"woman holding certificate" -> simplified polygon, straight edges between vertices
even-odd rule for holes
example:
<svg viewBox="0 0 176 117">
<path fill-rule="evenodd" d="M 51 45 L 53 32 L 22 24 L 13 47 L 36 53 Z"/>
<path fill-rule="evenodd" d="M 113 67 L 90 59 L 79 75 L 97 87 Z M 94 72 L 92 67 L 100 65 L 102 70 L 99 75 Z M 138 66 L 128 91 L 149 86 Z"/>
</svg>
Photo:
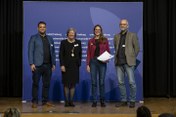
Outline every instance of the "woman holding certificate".
<svg viewBox="0 0 176 117">
<path fill-rule="evenodd" d="M 101 26 L 100 25 L 96 25 L 95 27 L 94 25 L 94 37 L 88 41 L 87 58 L 87 71 L 90 72 L 91 77 L 92 89 L 92 94 L 93 100 L 92 107 L 96 107 L 97 105 L 97 79 L 99 79 L 99 84 L 100 99 L 101 107 L 105 107 L 106 106 L 105 103 L 105 83 L 104 83 L 106 72 L 107 65 L 107 61 L 101 61 L 97 60 L 97 56 L 98 57 L 105 52 L 105 51 L 110 52 L 109 46 L 108 39 L 103 36 L 103 31 Z"/>
<path fill-rule="evenodd" d="M 60 46 L 60 50 L 59 54 L 61 70 L 62 74 L 62 82 L 64 86 L 65 103 L 65 107 L 71 106 L 72 107 L 76 106 L 73 103 L 73 98 L 75 91 L 75 86 L 78 82 L 79 84 L 79 68 L 81 65 L 82 52 L 81 41 L 76 39 L 75 40 L 76 34 L 76 33 L 75 29 L 71 28 L 67 30 L 67 38 L 66 40 L 62 40 Z"/>
</svg>

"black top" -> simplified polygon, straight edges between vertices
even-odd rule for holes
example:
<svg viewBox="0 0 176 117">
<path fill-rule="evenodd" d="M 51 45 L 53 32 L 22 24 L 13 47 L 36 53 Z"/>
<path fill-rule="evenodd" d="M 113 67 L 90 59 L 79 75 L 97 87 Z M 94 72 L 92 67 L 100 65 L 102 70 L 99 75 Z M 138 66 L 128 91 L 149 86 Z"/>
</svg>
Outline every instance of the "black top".
<svg viewBox="0 0 176 117">
<path fill-rule="evenodd" d="M 79 66 L 81 65 L 82 51 L 81 42 L 80 40 L 76 40 L 76 38 L 74 43 L 72 43 L 68 42 L 67 38 L 66 40 L 62 40 L 60 46 L 59 59 L 60 57 L 60 66 L 64 65 L 65 66 L 69 65 L 70 62 L 76 62 Z M 73 56 L 71 55 L 74 54 Z"/>
<path fill-rule="evenodd" d="M 96 47 L 94 55 L 95 58 L 98 57 L 100 52 L 99 42 L 96 38 L 95 43 Z"/>
<path fill-rule="evenodd" d="M 60 57 L 60 66 L 65 66 L 66 70 L 66 72 L 62 72 L 62 83 L 69 86 L 69 85 L 73 85 L 77 83 L 79 83 L 79 68 L 81 64 L 82 53 L 81 42 L 80 40 L 75 40 L 75 42 L 73 43 L 68 42 L 67 38 L 66 40 L 62 40 L 60 46 L 59 59 Z"/>
<path fill-rule="evenodd" d="M 43 48 L 44 56 L 43 55 L 44 58 L 43 63 L 46 64 L 50 64 L 51 62 L 50 49 L 50 45 L 48 41 L 46 34 L 45 36 L 40 36 L 42 40 L 43 44 Z"/>
<path fill-rule="evenodd" d="M 119 47 L 117 57 L 118 61 L 117 64 L 120 65 L 128 63 L 126 62 L 125 49 L 125 41 L 127 32 L 123 33 L 125 34 L 121 33 L 120 34 L 120 40 L 119 45 L 118 49 Z"/>
</svg>

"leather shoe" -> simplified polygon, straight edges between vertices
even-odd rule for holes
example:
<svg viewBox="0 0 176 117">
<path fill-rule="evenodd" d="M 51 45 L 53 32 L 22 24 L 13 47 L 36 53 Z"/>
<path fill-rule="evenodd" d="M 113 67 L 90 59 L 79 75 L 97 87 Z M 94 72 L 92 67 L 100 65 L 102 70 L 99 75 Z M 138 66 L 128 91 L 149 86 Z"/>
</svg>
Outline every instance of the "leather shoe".
<svg viewBox="0 0 176 117">
<path fill-rule="evenodd" d="M 32 108 L 37 108 L 37 104 L 36 103 L 32 103 Z"/>
<path fill-rule="evenodd" d="M 96 107 L 97 105 L 96 101 L 95 103 L 94 101 L 92 104 L 92 107 Z"/>
<path fill-rule="evenodd" d="M 65 101 L 65 106 L 64 104 L 65 107 L 69 107 L 69 105 L 68 101 Z"/>
<path fill-rule="evenodd" d="M 104 101 L 101 101 L 101 107 L 106 107 L 106 105 Z"/>
<path fill-rule="evenodd" d="M 70 108 L 71 107 L 75 107 L 75 106 L 72 101 L 70 102 L 69 103 Z"/>
<path fill-rule="evenodd" d="M 44 103 L 41 105 L 49 107 L 54 107 L 54 105 L 48 102 Z"/>
<path fill-rule="evenodd" d="M 132 108 L 136 107 L 135 106 L 135 102 L 130 102 L 130 103 L 129 107 Z"/>
</svg>

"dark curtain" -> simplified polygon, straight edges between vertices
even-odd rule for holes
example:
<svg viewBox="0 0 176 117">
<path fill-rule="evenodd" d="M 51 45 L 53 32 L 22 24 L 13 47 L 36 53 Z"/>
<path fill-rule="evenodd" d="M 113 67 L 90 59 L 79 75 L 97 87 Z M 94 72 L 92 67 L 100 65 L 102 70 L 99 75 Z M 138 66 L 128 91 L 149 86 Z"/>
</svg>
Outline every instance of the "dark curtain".
<svg viewBox="0 0 176 117">
<path fill-rule="evenodd" d="M 176 4 L 174 0 L 169 0 L 171 1 L 165 0 L 145 0 L 144 3 L 144 83 L 143 81 L 144 87 L 144 96 L 147 97 L 155 96 L 160 97 L 162 96 L 167 97 L 171 97 L 176 96 L 176 76 L 175 61 L 176 63 L 175 54 L 176 50 L 175 46 L 176 42 L 175 40 L 176 38 L 175 34 L 176 30 L 175 18 L 176 10 Z"/>
<path fill-rule="evenodd" d="M 144 81 L 143 83 L 144 87 L 144 97 L 172 97 L 176 96 L 176 45 L 175 47 L 176 41 L 176 15 L 175 17 L 176 11 L 176 4 L 175 0 L 130 0 L 116 0 L 116 2 L 136 2 L 138 1 L 143 2 L 144 6 L 144 65 L 144 69 L 143 73 Z M 23 32 L 23 0 L 14 0 L 10 1 L 4 0 L 0 0 L 0 19 L 1 17 L 0 24 L 0 62 L 0 96 L 6 97 L 22 97 L 22 54 Z M 114 2 L 112 0 L 108 0 L 107 2 Z M 93 0 L 95 1 L 99 1 L 101 0 Z M 100 2 L 106 2 L 102 0 Z"/>
<path fill-rule="evenodd" d="M 0 19 L 1 17 L 0 24 L 0 71 L 0 96 L 9 96 L 18 97 L 22 95 L 22 40 L 23 42 L 22 35 L 22 9 L 22 3 L 21 1 L 13 0 L 9 2 L 8 0 L 1 0 L 0 3 Z"/>
<path fill-rule="evenodd" d="M 167 24 L 168 24 L 167 28 L 168 26 L 168 31 L 167 31 L 169 36 L 168 37 L 170 41 L 169 40 L 169 45 L 168 45 L 170 49 L 169 50 L 169 57 L 170 55 L 169 69 L 171 70 L 167 71 L 171 74 L 169 75 L 170 79 L 170 85 L 169 89 L 170 89 L 171 96 L 176 96 L 176 14 L 175 16 L 176 12 L 176 1 L 172 0 L 173 1 L 167 1 L 169 2 L 168 5 L 168 10 L 167 15 L 168 19 Z"/>
</svg>

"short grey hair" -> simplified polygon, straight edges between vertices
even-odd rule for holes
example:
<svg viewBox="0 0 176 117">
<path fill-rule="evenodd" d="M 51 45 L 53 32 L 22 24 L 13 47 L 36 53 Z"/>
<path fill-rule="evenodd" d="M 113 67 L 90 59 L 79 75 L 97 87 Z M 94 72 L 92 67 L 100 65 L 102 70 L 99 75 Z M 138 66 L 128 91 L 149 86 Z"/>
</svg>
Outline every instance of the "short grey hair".
<svg viewBox="0 0 176 117">
<path fill-rule="evenodd" d="M 123 20 L 125 20 L 127 22 L 127 26 L 129 26 L 129 23 L 127 19 L 121 19 L 120 22 Z"/>
<path fill-rule="evenodd" d="M 68 37 L 68 33 L 71 31 L 73 31 L 75 34 L 75 38 L 76 36 L 76 29 L 72 28 L 69 28 L 67 31 L 67 35 Z"/>
</svg>

